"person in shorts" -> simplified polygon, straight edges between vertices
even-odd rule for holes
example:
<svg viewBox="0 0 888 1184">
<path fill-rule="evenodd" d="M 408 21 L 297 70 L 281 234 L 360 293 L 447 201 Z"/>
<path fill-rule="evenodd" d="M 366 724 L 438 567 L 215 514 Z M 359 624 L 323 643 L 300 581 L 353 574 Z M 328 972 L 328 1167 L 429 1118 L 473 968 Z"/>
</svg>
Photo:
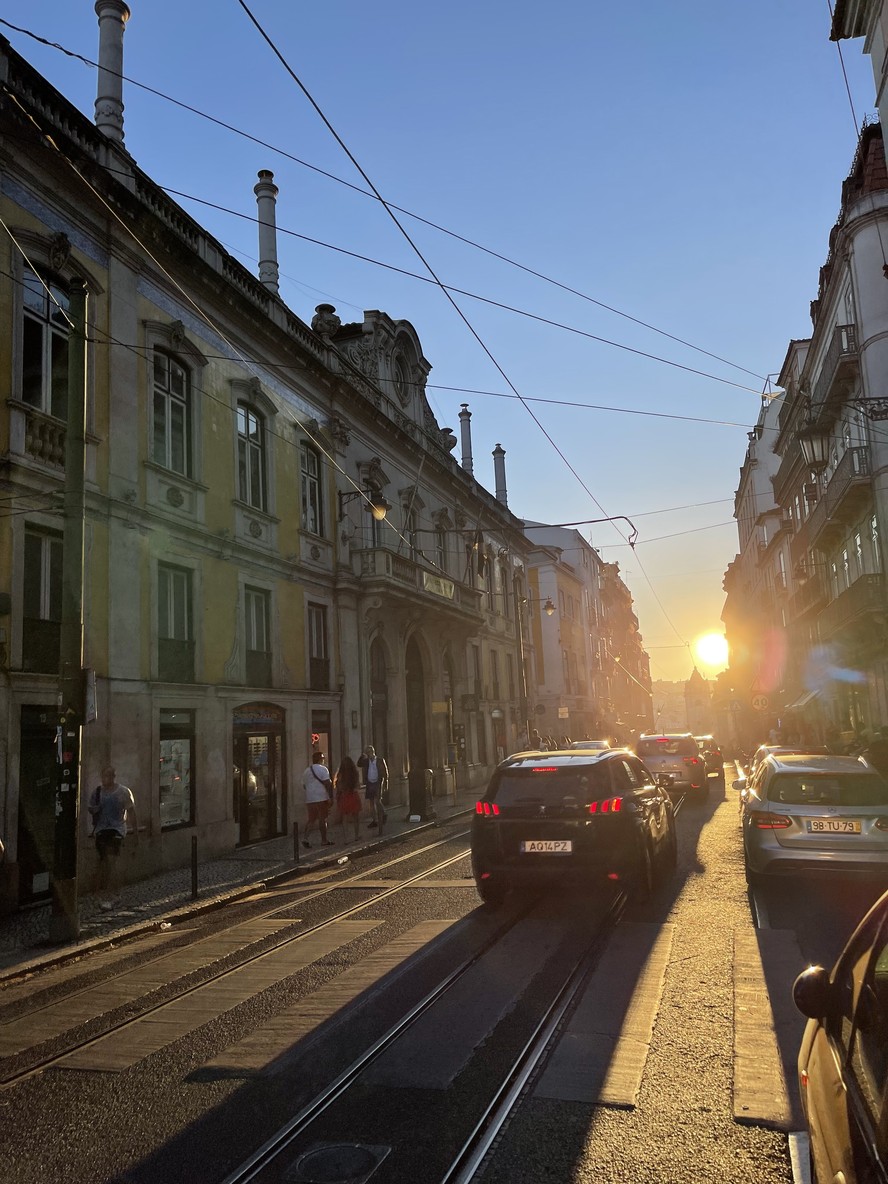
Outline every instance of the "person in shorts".
<svg viewBox="0 0 888 1184">
<path fill-rule="evenodd" d="M 368 745 L 358 762 L 364 778 L 364 793 L 367 812 L 371 819 L 368 823 L 368 828 L 377 828 L 381 831 L 386 819 L 386 812 L 381 798 L 388 785 L 388 770 L 384 758 L 377 756 L 374 746 Z"/>
<path fill-rule="evenodd" d="M 333 792 L 333 787 L 329 771 L 324 763 L 325 757 L 323 752 L 315 751 L 312 756 L 310 765 L 306 769 L 302 776 L 306 805 L 306 820 L 303 833 L 302 846 L 308 849 L 312 847 L 308 837 L 313 828 L 317 826 L 322 845 L 334 845 L 328 838 L 327 820 Z"/>
<path fill-rule="evenodd" d="M 95 890 L 100 899 L 100 908 L 104 911 L 109 911 L 118 903 L 121 879 L 120 866 L 120 855 L 127 833 L 128 815 L 132 815 L 133 842 L 138 844 L 138 827 L 134 796 L 130 788 L 117 783 L 115 767 L 109 765 L 102 770 L 101 783 L 91 794 L 88 809 L 91 816 L 98 860 L 95 881 Z"/>
</svg>

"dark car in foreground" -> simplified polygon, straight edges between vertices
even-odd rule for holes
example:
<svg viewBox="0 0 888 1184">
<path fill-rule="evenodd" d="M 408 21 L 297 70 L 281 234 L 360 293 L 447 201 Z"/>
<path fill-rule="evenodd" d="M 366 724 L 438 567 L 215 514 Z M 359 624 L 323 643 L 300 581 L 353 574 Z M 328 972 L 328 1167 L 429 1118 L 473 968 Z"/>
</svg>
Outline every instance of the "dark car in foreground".
<svg viewBox="0 0 888 1184">
<path fill-rule="evenodd" d="M 808 1125 L 812 1181 L 821 1184 L 888 1184 L 888 1003 L 888 892 L 871 909 L 852 936 L 831 974 L 821 966 L 811 966 L 797 978 L 792 992 L 797 1006 L 808 1019 L 798 1059 L 801 1098 Z"/>
<path fill-rule="evenodd" d="M 777 875 L 799 873 L 830 874 L 860 872 L 888 876 L 888 782 L 871 766 L 855 757 L 787 754 L 766 756 L 749 783 L 742 779 L 734 784 L 743 794 L 742 816 L 743 842 L 747 879 L 751 885 Z"/>
<path fill-rule="evenodd" d="M 694 736 L 689 733 L 667 734 L 644 734 L 638 739 L 635 750 L 639 757 L 655 775 L 662 773 L 669 774 L 672 779 L 672 793 L 679 795 L 691 793 L 704 799 L 708 793 L 708 777 L 705 761 Z"/>
<path fill-rule="evenodd" d="M 676 836 L 673 805 L 667 792 L 632 751 L 615 749 L 598 751 L 566 750 L 556 752 L 517 754 L 498 765 L 473 816 L 471 836 L 472 868 L 479 894 L 486 903 L 499 904 L 512 888 L 561 888 L 569 885 L 581 891 L 594 891 L 608 879 L 627 885 L 639 899 L 649 894 L 656 874 L 670 875 L 676 860 Z"/>
</svg>

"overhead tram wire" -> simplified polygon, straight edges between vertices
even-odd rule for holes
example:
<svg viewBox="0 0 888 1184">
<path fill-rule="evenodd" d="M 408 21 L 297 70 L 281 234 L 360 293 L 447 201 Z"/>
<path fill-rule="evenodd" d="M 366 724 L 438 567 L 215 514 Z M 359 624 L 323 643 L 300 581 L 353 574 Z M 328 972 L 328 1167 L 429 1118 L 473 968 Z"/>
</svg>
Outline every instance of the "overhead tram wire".
<svg viewBox="0 0 888 1184">
<path fill-rule="evenodd" d="M 453 285 L 445 284 L 432 271 L 426 276 L 386 262 L 313 237 L 277 224 L 276 232 L 420 282 L 434 285 L 442 290 L 474 335 L 474 330 L 452 298 L 451 293 L 577 336 L 728 386 L 734 389 L 761 397 L 762 392 L 758 389 L 640 349 L 565 323 Z M 167 194 L 201 205 L 232 217 L 258 225 L 259 218 L 168 186 L 158 186 Z M 512 397 L 524 402 L 524 398 L 511 383 L 494 358 L 488 353 L 489 357 L 513 391 Z M 486 351 L 484 343 L 476 336 L 481 346 Z M 437 387 L 434 389 L 455 389 L 459 388 Z M 123 171 L 108 168 L 111 173 Z M 427 266 L 425 259 L 419 255 L 423 263 Z"/>
<path fill-rule="evenodd" d="M 414 220 L 575 296 L 703 355 L 757 378 L 763 377 L 750 369 L 694 344 L 610 305 L 471 239 L 394 203 L 387 203 L 390 208 Z M 205 120 L 347 188 L 360 195 L 382 202 L 382 197 L 302 159 L 286 151 L 166 93 L 116 71 L 107 70 L 113 75 L 128 83 Z M 87 57 L 0 18 L 0 24 L 93 68 L 99 68 L 98 63 Z"/>
<path fill-rule="evenodd" d="M 484 352 L 525 408 L 565 465 L 601 512 L 606 515 L 605 508 L 594 495 L 533 411 L 524 400 L 499 363 L 435 272 L 334 129 L 309 93 L 259 24 L 243 0 L 237 0 L 292 78 L 303 92 L 338 143 L 376 195 L 388 214 Z M 219 335 L 249 369 L 249 364 L 204 311 L 166 269 L 91 183 L 59 148 L 51 136 L 44 134 L 28 111 L 27 117 L 75 174 L 97 199 L 128 232 L 146 254 L 177 288 L 185 299 Z M 288 412 L 324 456 L 359 492 L 364 493 L 324 447 L 288 408 Z M 639 558 L 639 565 L 658 605 L 677 636 L 681 635 L 669 617 Z M 618 533 L 623 533 L 615 526 Z"/>
</svg>

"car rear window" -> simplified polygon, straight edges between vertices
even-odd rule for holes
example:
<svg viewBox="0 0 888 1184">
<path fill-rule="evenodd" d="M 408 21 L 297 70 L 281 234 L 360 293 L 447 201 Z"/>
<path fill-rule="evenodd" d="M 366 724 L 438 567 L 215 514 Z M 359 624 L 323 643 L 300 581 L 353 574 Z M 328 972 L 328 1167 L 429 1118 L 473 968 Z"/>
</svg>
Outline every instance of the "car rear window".
<svg viewBox="0 0 888 1184">
<path fill-rule="evenodd" d="M 823 804 L 852 807 L 888 805 L 888 782 L 879 776 L 852 773 L 837 775 L 800 773 L 796 774 L 779 774 L 774 777 L 767 789 L 767 796 L 771 801 L 792 804 L 818 805 Z"/>
<path fill-rule="evenodd" d="M 565 798 L 573 797 L 579 806 L 608 796 L 612 793 L 609 776 L 605 767 L 557 768 L 538 767 L 503 772 L 492 786 L 488 795 L 489 800 L 495 800 L 501 808 L 538 804 L 550 806 L 563 805 Z"/>
<path fill-rule="evenodd" d="M 691 737 L 675 738 L 641 739 L 636 750 L 639 757 L 646 758 L 665 755 L 692 756 L 698 753 L 697 742 Z"/>
</svg>

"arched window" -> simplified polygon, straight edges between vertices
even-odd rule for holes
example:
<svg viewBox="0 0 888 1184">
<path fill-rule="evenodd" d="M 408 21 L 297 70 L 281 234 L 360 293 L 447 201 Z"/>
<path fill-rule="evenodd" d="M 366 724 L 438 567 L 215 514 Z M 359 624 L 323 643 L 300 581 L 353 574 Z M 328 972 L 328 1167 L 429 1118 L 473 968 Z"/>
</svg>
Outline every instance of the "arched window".
<svg viewBox="0 0 888 1184">
<path fill-rule="evenodd" d="M 171 355 L 155 348 L 153 352 L 153 434 L 152 457 L 155 463 L 171 471 L 190 477 L 192 472 L 191 439 L 191 388 L 189 372 Z"/>
<path fill-rule="evenodd" d="M 266 510 L 266 481 L 265 477 L 266 465 L 265 450 L 266 446 L 264 420 L 252 407 L 243 403 L 237 404 L 238 456 L 238 487 L 240 500 L 257 509 Z"/>
<path fill-rule="evenodd" d="M 67 417 L 68 348 L 69 325 L 68 312 L 69 304 L 67 288 L 49 275 L 40 275 L 25 266 L 23 274 L 22 402 L 64 421 Z"/>
</svg>

